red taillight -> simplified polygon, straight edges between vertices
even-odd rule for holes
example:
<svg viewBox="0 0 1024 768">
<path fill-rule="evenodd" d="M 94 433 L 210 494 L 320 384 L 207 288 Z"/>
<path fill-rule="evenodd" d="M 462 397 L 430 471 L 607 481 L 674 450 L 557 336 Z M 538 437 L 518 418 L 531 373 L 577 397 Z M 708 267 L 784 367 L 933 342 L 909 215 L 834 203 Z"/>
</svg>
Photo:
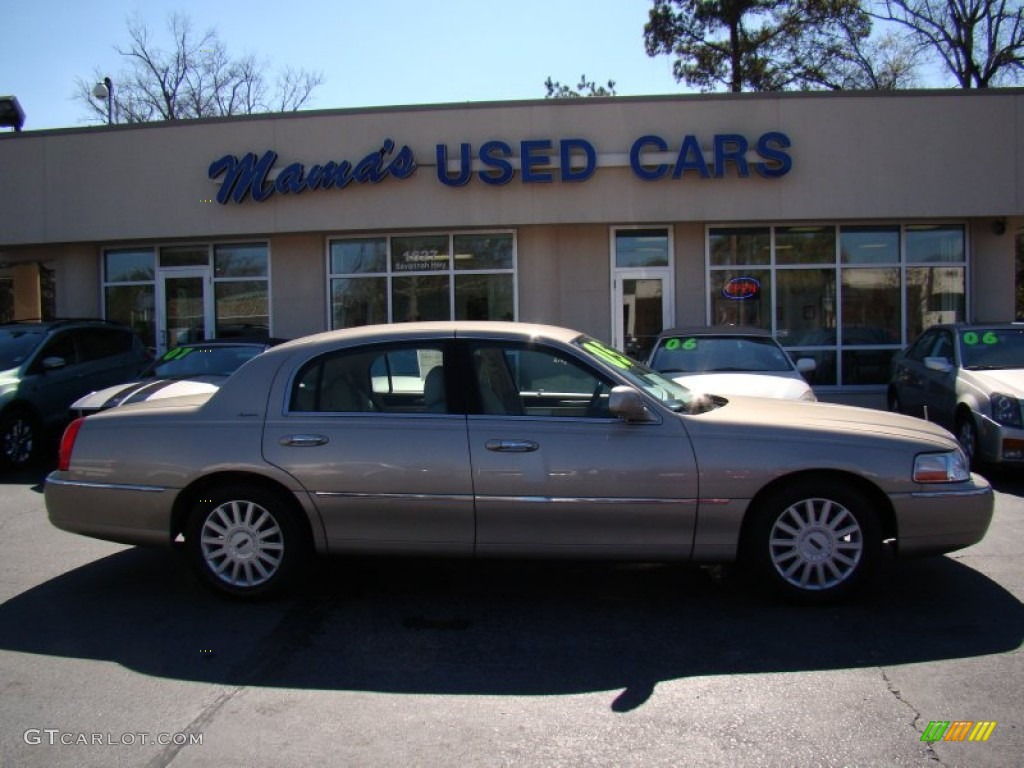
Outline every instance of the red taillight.
<svg viewBox="0 0 1024 768">
<path fill-rule="evenodd" d="M 74 444 L 78 433 L 85 419 L 81 417 L 72 421 L 67 427 L 64 432 L 60 443 L 59 450 L 58 470 L 63 471 L 68 471 Z"/>
</svg>

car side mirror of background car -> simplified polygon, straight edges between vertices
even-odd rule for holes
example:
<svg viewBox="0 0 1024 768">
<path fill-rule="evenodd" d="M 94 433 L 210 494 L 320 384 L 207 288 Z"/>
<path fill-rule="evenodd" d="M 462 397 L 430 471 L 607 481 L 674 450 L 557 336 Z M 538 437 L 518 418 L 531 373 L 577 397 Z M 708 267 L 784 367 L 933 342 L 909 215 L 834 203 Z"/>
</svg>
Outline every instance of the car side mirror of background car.
<svg viewBox="0 0 1024 768">
<path fill-rule="evenodd" d="M 798 371 L 803 374 L 810 373 L 816 370 L 817 364 L 814 358 L 805 357 L 803 358 L 799 358 L 796 362 L 796 366 Z"/>
<path fill-rule="evenodd" d="M 608 407 L 611 414 L 628 422 L 637 423 L 647 423 L 659 421 L 656 415 L 652 412 L 639 392 L 628 386 L 621 385 L 613 387 L 609 394 Z"/>
<path fill-rule="evenodd" d="M 47 357 L 42 360 L 42 368 L 44 372 L 61 369 L 67 365 L 67 361 L 64 357 L 56 356 L 50 356 L 52 357 Z"/>
<path fill-rule="evenodd" d="M 943 373 L 947 373 L 953 370 L 953 365 L 948 359 L 941 357 L 925 357 L 924 362 L 926 368 Z"/>
</svg>

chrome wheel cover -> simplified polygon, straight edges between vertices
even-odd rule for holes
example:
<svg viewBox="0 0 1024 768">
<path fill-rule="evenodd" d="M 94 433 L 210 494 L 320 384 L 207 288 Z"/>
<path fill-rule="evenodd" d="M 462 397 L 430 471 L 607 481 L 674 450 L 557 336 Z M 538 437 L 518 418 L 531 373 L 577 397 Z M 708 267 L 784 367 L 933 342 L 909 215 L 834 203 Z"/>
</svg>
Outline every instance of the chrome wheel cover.
<svg viewBox="0 0 1024 768">
<path fill-rule="evenodd" d="M 248 500 L 235 500 L 221 503 L 207 515 L 200 532 L 200 544 L 203 561 L 216 578 L 233 587 L 250 588 L 266 583 L 279 571 L 283 561 L 285 546 L 283 533 L 274 516 L 262 506 Z"/>
<path fill-rule="evenodd" d="M 2 449 L 5 457 L 12 465 L 21 465 L 28 461 L 32 454 L 33 449 L 34 437 L 32 426 L 25 418 L 17 417 L 10 422 L 2 437 Z"/>
<path fill-rule="evenodd" d="M 820 498 L 811 498 L 796 502 L 784 510 L 775 521 L 770 531 L 769 544 L 771 562 L 780 576 L 791 586 L 807 591 L 820 591 L 836 587 L 851 577 L 864 555 L 864 534 L 856 518 L 845 506 L 833 500 Z"/>
</svg>

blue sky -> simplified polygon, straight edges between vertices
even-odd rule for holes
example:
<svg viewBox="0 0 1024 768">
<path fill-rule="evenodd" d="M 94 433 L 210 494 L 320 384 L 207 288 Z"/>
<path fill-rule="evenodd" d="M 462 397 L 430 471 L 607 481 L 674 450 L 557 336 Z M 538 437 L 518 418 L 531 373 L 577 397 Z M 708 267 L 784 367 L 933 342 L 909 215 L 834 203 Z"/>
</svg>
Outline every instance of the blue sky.
<svg viewBox="0 0 1024 768">
<path fill-rule="evenodd" d="M 87 109 L 73 99 L 76 77 L 92 81 L 97 70 L 114 78 L 126 66 L 113 47 L 128 44 L 126 19 L 137 11 L 164 48 L 170 47 L 165 30 L 169 12 L 184 11 L 200 31 L 215 26 L 230 55 L 257 54 L 273 72 L 287 65 L 323 72 L 325 80 L 307 106 L 312 109 L 543 98 L 546 77 L 575 85 L 582 74 L 600 83 L 614 78 L 618 95 L 682 93 L 688 89 L 673 80 L 669 57 L 649 58 L 644 51 L 643 30 L 651 0 L 419 0 L 178 0 L 0 0 L 4 42 L 0 50 L 0 95 L 16 95 L 26 114 L 25 131 L 89 124 Z"/>
</svg>

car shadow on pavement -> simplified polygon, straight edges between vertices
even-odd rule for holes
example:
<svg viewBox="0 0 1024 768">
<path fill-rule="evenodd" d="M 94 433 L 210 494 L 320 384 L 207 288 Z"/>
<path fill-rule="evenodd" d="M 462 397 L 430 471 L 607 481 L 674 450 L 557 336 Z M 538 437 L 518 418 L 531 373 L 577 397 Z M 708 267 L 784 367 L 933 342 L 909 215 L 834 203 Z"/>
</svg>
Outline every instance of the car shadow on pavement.
<svg viewBox="0 0 1024 768">
<path fill-rule="evenodd" d="M 948 556 L 890 565 L 879 588 L 856 600 L 835 606 L 799 607 L 749 593 L 743 582 L 714 569 L 637 565 L 399 560 L 322 560 L 300 596 L 263 603 L 230 603 L 207 592 L 185 575 L 180 553 L 130 548 L 64 574 L 0 604 L 0 648 L 8 651 L 114 662 L 144 675 L 228 685 L 439 694 L 544 695 L 620 690 L 610 708 L 623 712 L 643 705 L 659 682 L 687 677 L 874 667 L 978 656 L 1016 650 L 1024 637 L 1024 606 L 998 584 Z"/>
</svg>

